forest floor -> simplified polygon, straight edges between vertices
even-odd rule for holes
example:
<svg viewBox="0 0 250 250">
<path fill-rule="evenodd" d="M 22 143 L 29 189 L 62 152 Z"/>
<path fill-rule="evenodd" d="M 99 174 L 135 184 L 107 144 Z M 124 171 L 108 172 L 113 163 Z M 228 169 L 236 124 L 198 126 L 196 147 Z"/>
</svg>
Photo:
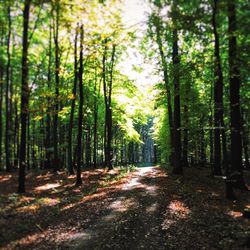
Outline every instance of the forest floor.
<svg viewBox="0 0 250 250">
<path fill-rule="evenodd" d="M 250 207 L 249 193 L 237 191 L 238 201 L 229 201 L 225 199 L 224 181 L 211 178 L 209 169 L 196 169 L 186 168 L 183 177 L 175 176 L 160 168 L 151 166 L 139 168 L 107 171 L 102 169 L 90 170 L 82 172 L 83 184 L 80 188 L 74 186 L 74 177 L 68 177 L 63 171 L 56 174 L 47 172 L 29 173 L 27 177 L 27 193 L 23 195 L 16 195 L 17 174 L 4 174 L 0 176 L 0 249 L 144 249 L 248 249 L 250 236 L 250 221 L 242 217 L 243 208 Z M 248 171 L 245 176 L 250 176 Z"/>
</svg>

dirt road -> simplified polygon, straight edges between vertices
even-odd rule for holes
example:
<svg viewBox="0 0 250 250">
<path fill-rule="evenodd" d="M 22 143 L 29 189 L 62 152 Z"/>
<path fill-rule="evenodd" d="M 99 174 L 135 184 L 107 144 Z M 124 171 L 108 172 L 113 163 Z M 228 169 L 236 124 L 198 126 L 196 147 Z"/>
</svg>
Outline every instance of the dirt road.
<svg viewBox="0 0 250 250">
<path fill-rule="evenodd" d="M 100 211 L 101 216 L 92 222 L 89 227 L 84 230 L 76 239 L 72 240 L 61 248 L 88 249 L 166 249 L 163 233 L 161 226 L 164 211 L 164 207 L 158 202 L 160 199 L 160 188 L 159 181 L 165 175 L 159 168 L 153 167 L 146 167 L 142 168 L 139 168 L 132 176 L 112 198 L 108 206 L 102 211 Z"/>
</svg>

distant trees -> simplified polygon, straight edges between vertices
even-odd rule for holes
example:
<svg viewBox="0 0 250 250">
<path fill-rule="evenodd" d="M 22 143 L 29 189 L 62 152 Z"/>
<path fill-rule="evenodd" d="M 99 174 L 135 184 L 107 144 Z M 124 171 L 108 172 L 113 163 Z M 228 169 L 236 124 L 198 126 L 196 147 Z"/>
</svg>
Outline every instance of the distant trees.
<svg viewBox="0 0 250 250">
<path fill-rule="evenodd" d="M 167 150 L 169 156 L 173 155 L 175 160 L 169 161 L 173 168 L 173 172 L 181 173 L 181 166 L 205 166 L 208 162 L 208 155 L 210 155 L 210 164 L 213 175 L 220 175 L 238 171 L 242 174 L 242 128 L 241 109 L 245 103 L 240 103 L 240 97 L 246 98 L 246 90 L 240 91 L 240 74 L 244 71 L 244 78 L 247 83 L 245 67 L 241 62 L 236 40 L 243 39 L 245 34 L 243 29 L 236 29 L 236 13 L 243 17 L 246 12 L 241 1 L 237 2 L 237 7 L 235 1 L 228 1 L 228 6 L 216 0 L 212 0 L 212 5 L 208 2 L 198 3 L 194 1 L 185 2 L 165 0 L 167 1 L 153 1 L 153 12 L 149 18 L 149 27 L 148 34 L 150 38 L 149 43 L 156 42 L 157 49 L 152 45 L 150 49 L 151 57 L 159 59 L 161 67 L 164 83 L 167 87 L 164 91 L 168 97 L 161 94 L 163 89 L 160 85 L 157 85 L 161 101 L 157 102 L 157 109 L 166 109 L 166 116 L 170 118 L 167 123 L 161 125 L 158 136 L 169 127 L 169 135 L 171 139 L 168 148 L 162 138 L 158 137 L 160 151 Z M 226 140 L 230 130 L 231 136 L 231 147 Z M 226 37 L 220 36 L 220 32 L 228 33 Z M 242 18 L 238 19 L 246 25 L 247 21 Z M 170 135 L 172 126 L 174 130 L 174 136 Z M 227 37 L 230 43 L 225 47 Z M 225 29 L 228 17 L 228 30 Z M 172 66 L 171 61 L 171 45 L 172 47 Z M 178 45 L 179 40 L 181 44 L 181 49 Z M 172 103 L 174 106 L 172 115 Z M 230 157 L 227 156 L 230 149 Z M 245 55 L 243 51 L 240 52 Z"/>
<path fill-rule="evenodd" d="M 76 185 L 81 185 L 81 170 L 85 167 L 93 167 L 104 166 L 110 169 L 117 164 L 124 164 L 156 159 L 173 167 L 173 173 L 182 174 L 184 166 L 206 167 L 210 166 L 213 175 L 227 174 L 229 179 L 234 172 L 239 172 L 239 185 L 244 189 L 243 167 L 249 165 L 249 140 L 249 97 L 247 87 L 249 80 L 249 71 L 247 67 L 249 59 L 248 49 L 250 45 L 246 30 L 250 25 L 245 1 L 230 0 L 226 3 L 219 1 L 175 1 L 169 0 L 149 1 L 152 9 L 148 19 L 148 32 L 142 40 L 139 47 L 146 57 L 155 67 L 155 72 L 162 79 L 149 94 L 138 84 L 122 73 L 120 66 L 128 46 L 135 39 L 136 33 L 123 28 L 119 1 L 108 4 L 97 1 L 70 1 L 66 0 L 38 1 L 25 0 L 25 1 L 6 1 L 6 6 L 0 5 L 0 170 L 11 171 L 19 168 L 19 192 L 25 192 L 25 169 L 37 169 L 66 170 L 70 174 L 76 173 Z M 134 70 L 140 72 L 140 66 L 134 65 Z M 153 133 L 154 141 L 149 138 Z"/>
<path fill-rule="evenodd" d="M 63 0 L 44 2 L 26 0 L 22 2 L 7 1 L 6 8 L 1 4 L 0 9 L 0 106 L 0 150 L 1 170 L 12 171 L 19 168 L 19 183 L 18 192 L 25 192 L 25 170 L 40 169 L 50 169 L 56 172 L 61 169 L 67 169 L 69 174 L 76 173 L 76 185 L 81 185 L 81 168 L 86 167 L 107 166 L 110 170 L 114 164 L 125 164 L 129 162 L 130 154 L 128 148 L 132 141 L 138 155 L 135 160 L 143 161 L 142 151 L 145 147 L 140 139 L 141 127 L 147 123 L 150 112 L 142 113 L 138 110 L 149 108 L 137 86 L 117 69 L 117 65 L 125 48 L 124 43 L 131 38 L 121 28 L 121 21 L 118 3 L 113 3 L 111 8 L 96 1 L 83 1 L 82 5 L 94 11 L 89 12 L 77 7 L 74 3 Z M 137 106 L 133 109 L 122 100 L 132 100 Z M 23 27 L 22 34 L 20 29 L 21 11 L 22 10 Z M 86 25 L 85 36 L 83 43 L 83 25 Z M 22 75 L 21 88 L 19 83 L 20 75 Z M 22 36 L 22 44 L 18 38 Z M 22 61 L 21 68 L 18 61 Z M 77 23 L 81 23 L 81 29 Z M 99 16 L 101 21 L 97 22 Z"/>
</svg>

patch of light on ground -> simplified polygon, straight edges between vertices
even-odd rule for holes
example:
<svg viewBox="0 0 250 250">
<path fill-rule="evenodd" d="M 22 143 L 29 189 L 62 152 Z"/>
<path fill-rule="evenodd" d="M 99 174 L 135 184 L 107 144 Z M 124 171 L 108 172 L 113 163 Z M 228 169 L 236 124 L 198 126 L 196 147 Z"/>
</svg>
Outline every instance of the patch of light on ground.
<svg viewBox="0 0 250 250">
<path fill-rule="evenodd" d="M 50 183 L 48 184 L 47 184 L 40 186 L 36 188 L 35 189 L 35 190 L 40 191 L 48 190 L 51 189 L 56 188 L 62 185 L 58 184 L 59 183 Z"/>
</svg>

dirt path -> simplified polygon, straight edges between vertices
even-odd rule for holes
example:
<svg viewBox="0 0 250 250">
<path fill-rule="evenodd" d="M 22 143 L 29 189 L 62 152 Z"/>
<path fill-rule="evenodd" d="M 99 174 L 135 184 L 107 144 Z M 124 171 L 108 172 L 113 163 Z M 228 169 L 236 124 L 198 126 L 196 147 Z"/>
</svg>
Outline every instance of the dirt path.
<svg viewBox="0 0 250 250">
<path fill-rule="evenodd" d="M 165 249 L 163 233 L 161 229 L 161 222 L 164 210 L 158 202 L 160 197 L 159 185 L 158 180 L 161 171 L 155 167 L 144 167 L 137 170 L 129 180 L 127 183 L 123 184 L 121 188 L 110 201 L 109 205 L 102 211 L 100 211 L 103 215 L 91 223 L 89 227 L 84 230 L 76 239 L 72 240 L 61 247 L 63 249 L 67 248 L 72 249 Z"/>
<path fill-rule="evenodd" d="M 74 187 L 74 181 L 68 177 L 50 175 L 37 176 L 33 182 L 32 192 L 23 196 L 12 195 L 2 196 L 2 200 L 5 206 L 0 206 L 0 249 L 34 249 L 38 250 L 57 249 L 101 250 L 110 249 L 152 249 L 159 250 L 192 249 L 196 250 L 205 249 L 228 249 L 237 250 L 250 248 L 250 222 L 242 216 L 243 209 L 250 206 L 250 197 L 248 193 L 237 191 L 238 201 L 230 201 L 225 199 L 225 187 L 223 181 L 210 177 L 210 169 L 203 169 L 185 168 L 184 176 L 176 176 L 158 167 L 143 167 L 126 174 L 120 178 L 116 179 L 118 171 L 105 172 L 104 170 L 88 171 L 83 172 L 83 185 L 79 188 Z M 246 172 L 246 180 L 249 185 L 250 172 Z M 15 179 L 11 178 L 10 183 L 16 183 Z"/>
</svg>

